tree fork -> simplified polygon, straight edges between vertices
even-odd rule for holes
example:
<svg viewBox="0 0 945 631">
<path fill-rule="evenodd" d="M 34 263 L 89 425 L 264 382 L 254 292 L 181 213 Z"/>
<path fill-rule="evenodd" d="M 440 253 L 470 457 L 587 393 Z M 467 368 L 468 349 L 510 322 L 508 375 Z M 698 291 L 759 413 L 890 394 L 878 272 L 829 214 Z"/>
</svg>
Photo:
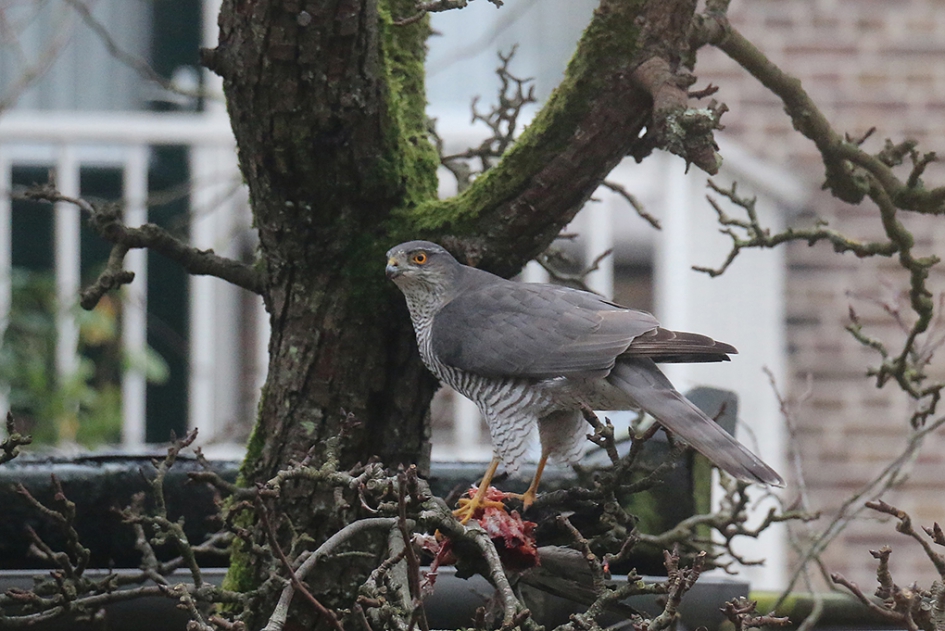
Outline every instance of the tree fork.
<svg viewBox="0 0 945 631">
<path fill-rule="evenodd" d="M 710 173 L 718 168 L 718 156 L 706 147 L 714 147 L 711 134 L 718 121 L 705 120 L 703 127 L 680 125 L 665 130 L 667 120 L 710 119 L 715 115 L 707 110 L 685 109 L 679 101 L 655 114 L 650 84 L 664 93 L 664 87 L 636 74 L 643 63 L 659 59 L 668 76 L 680 84 L 693 81 L 684 68 L 693 59 L 687 37 L 696 2 L 689 0 L 602 0 L 570 61 L 563 80 L 530 125 L 497 165 L 475 180 L 462 194 L 447 200 L 433 200 L 405 212 L 394 233 L 405 239 L 421 236 L 436 241 L 447 237 L 445 245 L 465 261 L 504 276 L 516 274 L 523 264 L 544 250 L 599 186 L 610 171 L 628 154 L 641 159 L 657 146 L 669 148 Z M 648 132 L 641 136 L 644 129 L 664 129 L 659 138 Z"/>
</svg>

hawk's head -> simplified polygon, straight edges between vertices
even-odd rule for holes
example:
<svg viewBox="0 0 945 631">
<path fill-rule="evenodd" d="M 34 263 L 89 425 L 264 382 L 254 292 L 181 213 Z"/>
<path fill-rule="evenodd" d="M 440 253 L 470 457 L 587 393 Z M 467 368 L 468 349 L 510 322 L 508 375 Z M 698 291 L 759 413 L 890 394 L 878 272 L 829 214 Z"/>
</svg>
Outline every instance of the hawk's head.
<svg viewBox="0 0 945 631">
<path fill-rule="evenodd" d="M 388 259 L 386 269 L 386 276 L 395 282 L 405 293 L 421 287 L 427 290 L 443 289 L 452 284 L 455 274 L 461 266 L 445 249 L 434 243 L 426 241 L 410 241 L 396 246 L 387 252 Z"/>
</svg>

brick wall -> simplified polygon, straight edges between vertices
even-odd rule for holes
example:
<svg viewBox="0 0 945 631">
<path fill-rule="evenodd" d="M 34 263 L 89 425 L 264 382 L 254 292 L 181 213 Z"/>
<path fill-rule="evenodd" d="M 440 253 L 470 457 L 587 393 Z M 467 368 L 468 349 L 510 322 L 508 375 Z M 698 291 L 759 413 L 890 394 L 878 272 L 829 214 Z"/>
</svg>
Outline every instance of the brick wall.
<svg viewBox="0 0 945 631">
<path fill-rule="evenodd" d="M 840 257 L 827 246 L 794 245 L 789 248 L 787 315 L 792 382 L 787 387 L 795 398 L 804 391 L 808 374 L 813 378 L 811 396 L 799 411 L 797 441 L 812 505 L 830 517 L 844 499 L 878 473 L 906 444 L 910 402 L 892 386 L 877 390 L 864 375 L 866 366 L 876 363 L 876 355 L 864 349 L 843 330 L 852 304 L 870 333 L 890 342 L 902 341 L 901 331 L 876 301 L 900 302 L 906 315 L 910 312 L 902 294 L 904 276 L 893 260 L 859 260 L 849 254 Z M 887 137 L 897 141 L 910 137 L 920 141 L 920 149 L 945 152 L 945 2 L 929 0 L 735 0 L 729 13 L 733 23 L 781 68 L 798 77 L 837 130 L 858 136 L 874 125 L 878 130 L 866 147 L 876 151 Z M 715 98 L 729 105 L 725 133 L 767 160 L 786 166 L 809 181 L 813 194 L 809 211 L 829 220 L 833 227 L 859 238 L 879 237 L 882 233 L 875 208 L 869 201 L 858 207 L 845 206 L 819 191 L 823 170 L 813 143 L 794 131 L 778 100 L 718 50 L 707 49 L 700 53 L 697 71 L 700 88 L 710 81 L 722 88 Z M 894 530 L 893 524 L 866 513 L 838 538 L 823 557 L 829 570 L 843 573 L 870 592 L 875 583 L 875 561 L 867 551 L 888 544 L 893 546 L 893 574 L 903 586 L 917 580 L 926 587 L 935 574 L 916 544 Z M 945 523 L 945 431 L 931 437 L 911 468 L 909 481 L 883 498 L 911 513 L 918 524 Z M 945 220 L 905 216 L 907 225 L 917 231 L 919 252 L 945 254 Z M 926 182 L 945 185 L 945 167 L 929 169 Z M 945 273 L 938 268 L 931 282 L 938 296 L 945 288 Z M 945 349 L 939 353 L 936 373 L 945 377 Z M 810 220 L 802 215 L 794 223 Z"/>
</svg>

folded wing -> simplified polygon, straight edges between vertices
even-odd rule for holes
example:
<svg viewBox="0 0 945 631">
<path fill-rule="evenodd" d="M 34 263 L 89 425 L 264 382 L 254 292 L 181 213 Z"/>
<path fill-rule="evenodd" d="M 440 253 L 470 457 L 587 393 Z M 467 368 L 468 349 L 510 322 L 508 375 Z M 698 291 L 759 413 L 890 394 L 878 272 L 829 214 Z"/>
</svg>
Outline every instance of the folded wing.
<svg viewBox="0 0 945 631">
<path fill-rule="evenodd" d="M 460 293 L 435 316 L 431 334 L 434 354 L 445 364 L 480 375 L 500 377 L 526 377 L 540 379 L 567 376 L 593 377 L 608 375 L 618 355 L 626 351 L 636 337 L 657 329 L 659 323 L 650 314 L 622 308 L 590 293 L 550 285 L 524 284 L 504 281 L 468 289 Z"/>
</svg>

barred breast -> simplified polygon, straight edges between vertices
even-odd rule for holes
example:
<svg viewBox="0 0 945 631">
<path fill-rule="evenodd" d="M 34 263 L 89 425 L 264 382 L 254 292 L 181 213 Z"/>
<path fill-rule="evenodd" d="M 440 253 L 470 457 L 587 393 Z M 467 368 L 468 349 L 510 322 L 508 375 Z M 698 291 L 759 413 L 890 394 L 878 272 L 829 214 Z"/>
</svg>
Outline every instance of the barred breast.
<svg viewBox="0 0 945 631">
<path fill-rule="evenodd" d="M 486 420 L 489 427 L 495 453 L 509 473 L 517 471 L 525 456 L 538 420 L 536 413 L 548 408 L 551 401 L 540 388 L 536 388 L 531 380 L 511 378 L 502 379 L 492 378 L 460 370 L 442 363 L 433 352 L 431 335 L 432 319 L 419 309 L 410 309 L 422 360 L 431 372 L 441 381 L 475 403 Z"/>
</svg>

